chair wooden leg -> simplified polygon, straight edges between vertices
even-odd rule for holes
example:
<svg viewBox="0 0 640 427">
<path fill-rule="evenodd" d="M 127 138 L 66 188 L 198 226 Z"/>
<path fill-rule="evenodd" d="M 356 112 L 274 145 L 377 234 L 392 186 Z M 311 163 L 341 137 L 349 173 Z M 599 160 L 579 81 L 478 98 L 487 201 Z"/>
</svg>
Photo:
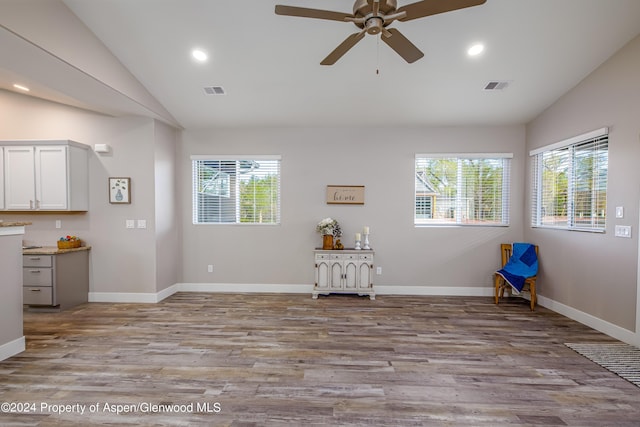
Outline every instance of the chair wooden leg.
<svg viewBox="0 0 640 427">
<path fill-rule="evenodd" d="M 501 288 L 500 284 L 501 276 L 500 276 L 497 274 L 495 274 L 495 287 L 494 296 L 495 304 L 497 305 L 499 302 L 500 292 Z"/>
<path fill-rule="evenodd" d="M 536 290 L 535 281 L 534 281 L 529 284 L 530 289 L 530 305 L 531 311 L 534 311 L 535 306 L 537 302 L 537 297 Z"/>
</svg>

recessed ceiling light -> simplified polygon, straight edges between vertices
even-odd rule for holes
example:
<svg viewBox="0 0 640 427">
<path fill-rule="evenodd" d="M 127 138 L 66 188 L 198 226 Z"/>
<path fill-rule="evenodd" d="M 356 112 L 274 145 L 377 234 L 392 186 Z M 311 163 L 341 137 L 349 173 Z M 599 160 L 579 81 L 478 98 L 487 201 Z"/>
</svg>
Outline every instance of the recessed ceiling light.
<svg viewBox="0 0 640 427">
<path fill-rule="evenodd" d="M 200 62 L 203 62 L 207 60 L 208 58 L 208 56 L 206 52 L 200 49 L 195 49 L 193 50 L 192 51 L 192 55 L 194 59 Z"/>
<path fill-rule="evenodd" d="M 480 54 L 484 51 L 484 45 L 479 43 L 477 44 L 475 44 L 469 48 L 467 52 L 469 56 L 476 56 Z"/>
<path fill-rule="evenodd" d="M 13 87 L 20 90 L 27 92 L 31 90 L 27 87 L 19 84 L 14 84 Z"/>
</svg>

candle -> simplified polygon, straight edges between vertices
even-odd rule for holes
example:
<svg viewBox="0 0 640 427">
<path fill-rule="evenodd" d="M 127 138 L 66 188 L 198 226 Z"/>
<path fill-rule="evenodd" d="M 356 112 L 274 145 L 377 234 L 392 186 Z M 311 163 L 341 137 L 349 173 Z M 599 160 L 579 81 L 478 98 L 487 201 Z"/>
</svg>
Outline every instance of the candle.
<svg viewBox="0 0 640 427">
<path fill-rule="evenodd" d="M 370 234 L 369 230 L 370 232 L 370 230 L 368 226 L 364 226 L 363 230 L 363 234 Z"/>
<path fill-rule="evenodd" d="M 359 241 L 360 239 L 361 241 L 361 235 L 360 233 L 356 233 L 355 236 L 355 240 Z"/>
</svg>

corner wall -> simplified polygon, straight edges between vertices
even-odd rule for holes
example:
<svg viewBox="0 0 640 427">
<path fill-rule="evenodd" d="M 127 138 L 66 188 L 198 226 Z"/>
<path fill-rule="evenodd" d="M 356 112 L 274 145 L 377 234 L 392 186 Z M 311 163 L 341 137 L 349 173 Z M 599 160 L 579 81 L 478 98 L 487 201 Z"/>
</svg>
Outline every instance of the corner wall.
<svg viewBox="0 0 640 427">
<path fill-rule="evenodd" d="M 530 162 L 527 160 L 526 203 L 524 237 L 540 246 L 540 258 L 539 293 L 550 301 L 636 333 L 638 302 L 638 246 L 640 194 L 640 169 L 637 164 L 640 157 L 640 36 L 632 41 L 527 126 L 527 151 L 602 127 L 609 127 L 609 161 L 606 234 L 530 228 L 530 194 L 531 183 Z M 614 225 L 631 225 L 632 239 L 614 237 Z M 624 206 L 624 219 L 615 218 L 615 206 Z"/>
</svg>

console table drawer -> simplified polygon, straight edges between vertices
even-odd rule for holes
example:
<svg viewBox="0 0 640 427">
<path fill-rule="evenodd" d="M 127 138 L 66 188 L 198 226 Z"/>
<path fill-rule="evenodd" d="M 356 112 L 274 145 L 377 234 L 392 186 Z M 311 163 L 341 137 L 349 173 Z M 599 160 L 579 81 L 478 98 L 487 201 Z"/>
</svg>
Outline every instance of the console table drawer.
<svg viewBox="0 0 640 427">
<path fill-rule="evenodd" d="M 32 305 L 53 305 L 53 287 L 36 287 L 24 286 L 23 289 L 23 304 Z"/>
<path fill-rule="evenodd" d="M 53 283 L 53 268 L 48 268 L 26 267 L 23 270 L 23 286 L 42 286 L 51 287 Z"/>
</svg>

